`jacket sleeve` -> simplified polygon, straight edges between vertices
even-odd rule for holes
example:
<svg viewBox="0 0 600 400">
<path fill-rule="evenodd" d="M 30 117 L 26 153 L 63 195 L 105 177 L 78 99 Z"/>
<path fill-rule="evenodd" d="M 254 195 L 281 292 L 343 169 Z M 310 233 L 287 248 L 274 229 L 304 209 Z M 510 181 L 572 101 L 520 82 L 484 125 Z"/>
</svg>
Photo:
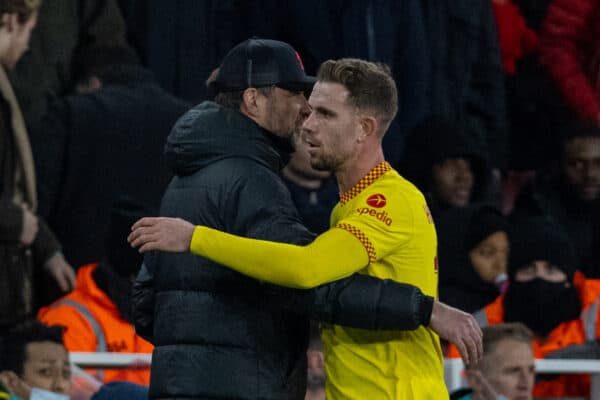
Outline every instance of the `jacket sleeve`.
<svg viewBox="0 0 600 400">
<path fill-rule="evenodd" d="M 15 242 L 19 241 L 23 226 L 23 210 L 10 199 L 5 197 L 0 197 L 0 241 Z"/>
<path fill-rule="evenodd" d="M 592 18 L 597 18 L 600 14 L 593 9 L 600 10 L 594 0 L 554 0 L 549 7 L 546 18 L 542 25 L 540 37 L 540 62 L 547 67 L 551 76 L 557 83 L 562 93 L 568 102 L 581 117 L 588 119 L 596 120 L 600 114 L 600 99 L 585 74 L 582 62 L 581 48 L 589 33 L 586 28 Z"/>
<path fill-rule="evenodd" d="M 384 280 L 361 274 L 354 274 L 349 277 L 326 284 L 310 290 L 290 289 L 277 286 L 270 286 L 269 293 L 273 303 L 278 307 L 299 313 L 309 315 L 311 319 L 331 324 L 348 326 L 361 329 L 384 330 L 413 330 L 421 326 L 429 326 L 434 301 L 432 297 L 424 295 L 418 287 L 389 280 Z"/>
<path fill-rule="evenodd" d="M 143 263 L 133 285 L 131 296 L 132 317 L 135 330 L 138 335 L 153 344 L 153 331 L 154 327 L 153 320 L 155 301 L 155 293 L 153 285 L 153 276 L 151 272 L 147 267 L 145 263 Z M 151 257 L 151 254 L 145 257 Z"/>
<path fill-rule="evenodd" d="M 313 242 L 303 246 L 277 242 L 245 238 L 202 226 L 196 226 L 190 246 L 191 252 L 231 268 L 243 274 L 262 281 L 293 288 L 312 288 L 325 283 L 346 277 L 366 267 L 369 263 L 369 256 L 364 246 L 354 235 L 343 229 L 332 228 L 317 237 Z"/>
<path fill-rule="evenodd" d="M 309 290 L 290 289 L 269 285 L 264 285 L 272 297 L 271 301 L 272 305 L 311 316 L 324 322 L 332 323 L 366 329 L 385 329 L 404 330 L 415 329 L 422 325 L 428 325 L 433 304 L 433 298 L 426 296 L 416 287 L 387 280 L 383 280 L 355 273 L 349 277 Z M 222 209 L 229 213 L 236 213 L 230 217 L 236 221 L 229 231 L 236 234 L 259 239 L 294 244 L 307 244 L 315 237 L 300 222 L 300 218 L 293 204 L 289 192 L 279 177 L 272 173 L 256 174 L 256 165 L 247 165 L 235 176 L 242 176 L 228 191 L 229 197 Z"/>
<path fill-rule="evenodd" d="M 38 216 L 39 231 L 32 245 L 33 252 L 35 259 L 36 265 L 42 265 L 52 256 L 57 252 L 61 250 L 61 247 L 57 239 L 43 219 Z"/>
</svg>

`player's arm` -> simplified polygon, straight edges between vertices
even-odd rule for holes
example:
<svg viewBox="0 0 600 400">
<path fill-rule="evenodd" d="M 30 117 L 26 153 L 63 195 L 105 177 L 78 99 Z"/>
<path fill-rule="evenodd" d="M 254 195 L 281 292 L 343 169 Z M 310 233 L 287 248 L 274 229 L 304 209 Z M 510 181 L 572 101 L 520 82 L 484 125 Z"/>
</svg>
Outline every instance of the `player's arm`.
<svg viewBox="0 0 600 400">
<path fill-rule="evenodd" d="M 129 238 L 130 243 L 135 247 L 140 246 L 140 251 L 156 250 L 169 251 L 189 251 L 254 278 L 279 285 L 297 288 L 310 288 L 346 277 L 363 268 L 369 263 L 369 256 L 364 246 L 354 235 L 343 229 L 333 228 L 319 236 L 310 244 L 303 246 L 240 237 L 202 226 L 195 226 L 181 219 L 161 218 L 144 218 L 136 223 Z"/>
</svg>

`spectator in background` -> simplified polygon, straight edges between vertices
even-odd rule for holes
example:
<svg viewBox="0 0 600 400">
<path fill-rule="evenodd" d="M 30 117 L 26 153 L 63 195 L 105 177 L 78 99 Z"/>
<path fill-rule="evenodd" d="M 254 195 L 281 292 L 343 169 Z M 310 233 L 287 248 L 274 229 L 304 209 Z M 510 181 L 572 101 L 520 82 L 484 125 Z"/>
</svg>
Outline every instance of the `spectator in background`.
<svg viewBox="0 0 600 400">
<path fill-rule="evenodd" d="M 28 135 L 18 102 L 6 75 L 6 70 L 12 69 L 27 49 L 31 32 L 37 21 L 40 1 L 12 0 L 0 0 L 0 188 L 0 326 L 9 326 L 22 318 L 33 314 L 36 309 L 36 277 L 43 271 L 48 272 L 59 285 L 62 291 L 69 291 L 74 284 L 75 278 L 73 270 L 62 255 L 60 245 L 44 221 L 37 214 L 37 192 L 34 165 Z"/>
<path fill-rule="evenodd" d="M 491 174 L 484 151 L 471 141 L 456 124 L 444 117 L 430 117 L 420 123 L 411 134 L 407 143 L 405 156 L 400 167 L 400 171 L 404 177 L 415 184 L 425 195 L 432 213 L 436 217 L 446 209 L 480 203 L 487 199 Z"/>
<path fill-rule="evenodd" d="M 65 255 L 77 267 L 103 259 L 105 248 L 97 243 L 97 237 L 105 237 L 110 206 L 119 197 L 142 199 L 151 206 L 158 207 L 162 194 L 171 176 L 163 154 L 164 142 L 173 124 L 189 108 L 188 104 L 169 94 L 159 87 L 151 72 L 139 65 L 137 54 L 127 47 L 88 47 L 78 54 L 74 71 L 78 93 L 55 99 L 43 119 L 42 128 L 31 131 L 32 143 L 40 185 L 40 213 L 45 216 L 63 245 Z"/>
<path fill-rule="evenodd" d="M 426 41 L 432 68 L 427 96 L 430 106 L 429 114 L 444 116 L 459 129 L 482 151 L 489 156 L 490 165 L 497 170 L 506 169 L 508 154 L 508 140 L 506 124 L 505 93 L 501 54 L 491 1 L 469 0 L 465 1 L 445 0 L 421 0 L 426 27 Z"/>
<path fill-rule="evenodd" d="M 576 123 L 567 127 L 564 131 L 561 149 L 561 156 L 557 163 L 543 173 L 538 175 L 535 181 L 525 188 L 516 202 L 513 217 L 517 219 L 522 216 L 543 215 L 553 219 L 566 231 L 575 250 L 575 268 L 580 270 L 587 278 L 600 278 L 600 261 L 596 248 L 600 239 L 600 127 L 589 124 Z"/>
<path fill-rule="evenodd" d="M 505 323 L 483 327 L 483 344 L 484 354 L 482 360 L 476 365 L 467 368 L 467 380 L 471 389 L 453 393 L 450 399 L 457 400 L 531 400 L 535 376 L 535 366 L 532 348 L 533 333 L 521 323 Z"/>
<path fill-rule="evenodd" d="M 338 188 L 335 179 L 330 172 L 315 170 L 310 164 L 310 156 L 308 152 L 308 146 L 306 142 L 298 140 L 295 146 L 295 150 L 286 166 L 282 169 L 282 177 L 290 191 L 292 199 L 302 219 L 304 225 L 312 232 L 318 234 L 326 231 L 329 227 L 329 220 L 332 209 L 339 200 Z"/>
<path fill-rule="evenodd" d="M 569 106 L 573 109 L 582 120 L 596 124 L 600 124 L 600 3 L 596 0 L 554 0 L 549 7 L 540 35 L 540 60 L 548 69 L 552 77 L 558 85 Z"/>
<path fill-rule="evenodd" d="M 120 199 L 111 208 L 108 232 L 105 240 L 106 256 L 101 262 L 80 267 L 77 276 L 77 284 L 73 292 L 39 311 L 39 319 L 45 323 L 62 325 L 67 328 L 63 338 L 68 351 L 131 353 L 151 353 L 153 349 L 152 345 L 137 335 L 132 324 L 130 295 L 132 282 L 142 262 L 142 256 L 128 245 L 126 238 L 130 231 L 130 227 L 139 217 L 152 214 L 151 210 L 131 199 Z M 113 370 L 97 370 L 95 375 L 102 382 L 109 382 L 121 380 L 148 385 L 150 376 L 149 369 L 129 370 L 125 369 Z"/>
<path fill-rule="evenodd" d="M 508 268 L 509 284 L 505 294 L 500 296 L 482 310 L 480 321 L 483 325 L 507 322 L 521 322 L 534 332 L 535 336 L 533 343 L 533 350 L 535 358 L 598 358 L 600 351 L 597 342 L 600 337 L 600 327 L 598 289 L 597 284 L 587 280 L 579 273 L 575 271 L 573 250 L 568 238 L 560 226 L 542 217 L 524 218 L 511 226 L 509 263 Z M 587 397 L 590 393 L 590 375 L 570 375 L 547 376 L 536 383 L 534 393 L 535 397 Z M 450 348 L 449 356 L 457 357 L 456 349 Z"/>
<path fill-rule="evenodd" d="M 436 227 L 438 235 L 439 289 L 440 300 L 452 306 L 467 312 L 473 313 L 494 301 L 504 289 L 507 277 L 506 270 L 509 249 L 508 234 L 508 223 L 501 213 L 492 207 L 484 206 L 469 206 L 449 210 L 436 219 Z"/>
<path fill-rule="evenodd" d="M 63 328 L 58 326 L 47 326 L 35 320 L 28 320 L 1 335 L 0 341 L 0 381 L 8 391 L 24 400 L 68 400 L 71 388 L 71 374 L 68 353 L 62 340 Z"/>
<path fill-rule="evenodd" d="M 39 24 L 32 34 L 30 49 L 20 61 L 10 76 L 18 99 L 23 108 L 24 117 L 29 129 L 38 129 L 37 125 L 45 113 L 52 98 L 65 96 L 74 84 L 73 65 L 77 58 L 76 52 L 81 54 L 87 47 L 106 46 L 126 46 L 125 25 L 119 9 L 116 0 L 50 0 L 44 2 L 40 10 Z M 40 145 L 51 142 L 44 140 Z"/>
</svg>

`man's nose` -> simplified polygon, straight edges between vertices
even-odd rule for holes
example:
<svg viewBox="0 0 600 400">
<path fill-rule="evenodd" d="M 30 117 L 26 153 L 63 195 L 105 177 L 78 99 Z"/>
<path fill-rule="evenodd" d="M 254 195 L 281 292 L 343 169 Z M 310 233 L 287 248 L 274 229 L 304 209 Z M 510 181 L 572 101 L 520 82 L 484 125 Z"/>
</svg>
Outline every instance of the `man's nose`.
<svg viewBox="0 0 600 400">
<path fill-rule="evenodd" d="M 55 378 L 53 384 L 53 388 L 52 390 L 57 393 L 65 394 L 69 394 L 68 392 L 69 386 L 70 388 L 70 383 L 69 379 L 68 379 L 61 376 Z"/>
<path fill-rule="evenodd" d="M 313 113 L 309 110 L 308 114 L 304 120 L 302 126 L 302 130 L 305 132 L 312 132 L 314 129 L 314 122 Z"/>
</svg>

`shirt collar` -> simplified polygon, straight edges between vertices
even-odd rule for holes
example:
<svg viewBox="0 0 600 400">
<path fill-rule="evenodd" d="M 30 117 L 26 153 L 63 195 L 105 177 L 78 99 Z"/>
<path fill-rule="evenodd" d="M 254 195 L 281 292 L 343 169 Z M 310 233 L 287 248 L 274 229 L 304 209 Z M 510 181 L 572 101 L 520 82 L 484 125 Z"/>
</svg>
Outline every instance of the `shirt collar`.
<svg viewBox="0 0 600 400">
<path fill-rule="evenodd" d="M 345 192 L 340 194 L 340 204 L 343 205 L 351 200 L 359 194 L 384 174 L 392 169 L 391 165 L 388 162 L 384 161 L 377 165 L 364 176 L 360 179 L 358 183 L 354 185 L 351 189 Z"/>
</svg>

